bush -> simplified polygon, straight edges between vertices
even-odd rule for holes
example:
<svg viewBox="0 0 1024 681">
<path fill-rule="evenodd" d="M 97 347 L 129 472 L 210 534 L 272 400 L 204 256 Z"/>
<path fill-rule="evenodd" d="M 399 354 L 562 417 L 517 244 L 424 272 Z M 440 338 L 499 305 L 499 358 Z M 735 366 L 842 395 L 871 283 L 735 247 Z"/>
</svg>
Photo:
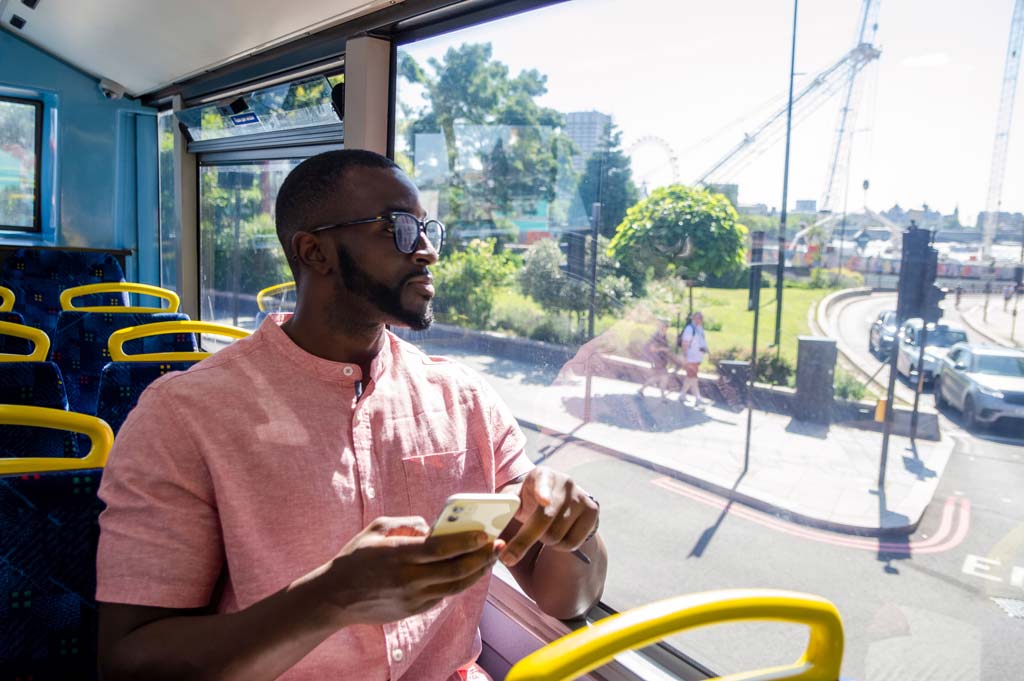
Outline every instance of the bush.
<svg viewBox="0 0 1024 681">
<path fill-rule="evenodd" d="M 809 286 L 816 289 L 833 288 L 851 288 L 864 286 L 864 278 L 860 273 L 846 269 L 839 270 L 818 268 L 813 270 Z"/>
<path fill-rule="evenodd" d="M 757 365 L 756 380 L 773 385 L 790 386 L 795 378 L 795 368 L 792 362 L 784 357 L 772 354 L 758 356 Z"/>
<path fill-rule="evenodd" d="M 841 370 L 837 369 L 834 376 L 834 391 L 835 397 L 847 400 L 857 401 L 863 398 L 866 393 L 865 388 L 855 376 Z"/>
<path fill-rule="evenodd" d="M 495 241 L 472 240 L 464 250 L 453 252 L 434 266 L 438 294 L 434 302 L 435 307 L 442 317 L 458 323 L 466 323 L 476 328 L 484 329 L 488 327 L 497 290 L 511 284 L 518 266 L 518 257 L 507 252 L 495 253 Z"/>
<path fill-rule="evenodd" d="M 511 332 L 519 337 L 531 337 L 534 331 L 548 316 L 542 307 L 536 301 L 513 290 L 506 289 L 498 291 L 494 298 L 491 316 L 491 324 L 492 328 Z"/>
</svg>

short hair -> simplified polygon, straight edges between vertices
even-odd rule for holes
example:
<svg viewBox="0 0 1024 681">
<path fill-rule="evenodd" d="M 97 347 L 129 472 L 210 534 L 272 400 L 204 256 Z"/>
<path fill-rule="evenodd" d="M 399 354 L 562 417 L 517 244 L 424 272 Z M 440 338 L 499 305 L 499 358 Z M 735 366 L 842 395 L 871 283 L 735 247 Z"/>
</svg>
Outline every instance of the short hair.
<svg viewBox="0 0 1024 681">
<path fill-rule="evenodd" d="M 339 199 L 344 182 L 350 170 L 358 168 L 400 169 L 396 163 L 384 156 L 368 150 L 347 149 L 322 153 L 306 159 L 290 172 L 280 187 L 276 201 L 276 226 L 278 237 L 294 273 L 293 256 L 291 242 L 295 232 L 317 226 L 325 220 L 330 206 L 336 206 Z"/>
</svg>

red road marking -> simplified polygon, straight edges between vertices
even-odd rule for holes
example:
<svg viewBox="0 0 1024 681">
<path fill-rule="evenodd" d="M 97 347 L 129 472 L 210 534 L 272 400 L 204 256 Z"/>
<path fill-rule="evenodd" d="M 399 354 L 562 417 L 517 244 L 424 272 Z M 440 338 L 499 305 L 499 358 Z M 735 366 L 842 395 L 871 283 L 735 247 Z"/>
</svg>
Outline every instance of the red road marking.
<svg viewBox="0 0 1024 681">
<path fill-rule="evenodd" d="M 929 554 L 943 552 L 958 546 L 966 537 L 970 523 L 970 501 L 963 497 L 948 497 L 944 504 L 940 524 L 936 532 L 928 539 L 906 542 L 887 542 L 872 538 L 841 535 L 794 524 L 756 510 L 740 505 L 735 505 L 729 510 L 731 514 L 782 533 L 809 540 L 862 551 L 914 554 Z M 652 480 L 652 484 L 715 508 L 723 509 L 729 504 L 726 500 L 667 477 L 660 477 Z M 959 506 L 961 511 L 959 515 L 955 512 Z"/>
</svg>

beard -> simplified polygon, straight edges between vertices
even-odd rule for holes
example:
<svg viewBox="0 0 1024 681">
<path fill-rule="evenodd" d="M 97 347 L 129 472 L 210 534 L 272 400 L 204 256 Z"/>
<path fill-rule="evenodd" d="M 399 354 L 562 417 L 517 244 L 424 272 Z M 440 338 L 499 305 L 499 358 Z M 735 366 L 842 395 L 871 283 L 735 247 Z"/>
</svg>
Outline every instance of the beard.
<svg viewBox="0 0 1024 681">
<path fill-rule="evenodd" d="M 358 265 L 344 246 L 339 244 L 337 248 L 337 255 L 341 270 L 340 276 L 341 282 L 350 294 L 360 297 L 382 313 L 394 319 L 400 324 L 417 331 L 428 329 L 433 321 L 432 302 L 428 301 L 424 310 L 420 312 L 406 308 L 402 305 L 401 296 L 406 281 L 421 273 L 412 273 L 405 278 L 394 288 L 383 285 L 372 278 L 369 273 Z"/>
</svg>

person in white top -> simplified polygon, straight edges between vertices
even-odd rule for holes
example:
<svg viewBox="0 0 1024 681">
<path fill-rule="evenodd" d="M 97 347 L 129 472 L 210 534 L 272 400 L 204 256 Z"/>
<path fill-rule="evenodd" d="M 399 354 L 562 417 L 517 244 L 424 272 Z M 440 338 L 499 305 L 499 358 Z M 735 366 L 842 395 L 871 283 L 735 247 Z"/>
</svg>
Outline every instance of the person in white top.
<svg viewBox="0 0 1024 681">
<path fill-rule="evenodd" d="M 703 324 L 703 315 L 699 311 L 692 314 L 690 323 L 686 324 L 679 340 L 685 371 L 683 390 L 680 396 L 680 401 L 685 403 L 687 395 L 693 394 L 695 399 L 694 406 L 711 402 L 701 397 L 699 387 L 698 369 L 708 351 Z"/>
</svg>

